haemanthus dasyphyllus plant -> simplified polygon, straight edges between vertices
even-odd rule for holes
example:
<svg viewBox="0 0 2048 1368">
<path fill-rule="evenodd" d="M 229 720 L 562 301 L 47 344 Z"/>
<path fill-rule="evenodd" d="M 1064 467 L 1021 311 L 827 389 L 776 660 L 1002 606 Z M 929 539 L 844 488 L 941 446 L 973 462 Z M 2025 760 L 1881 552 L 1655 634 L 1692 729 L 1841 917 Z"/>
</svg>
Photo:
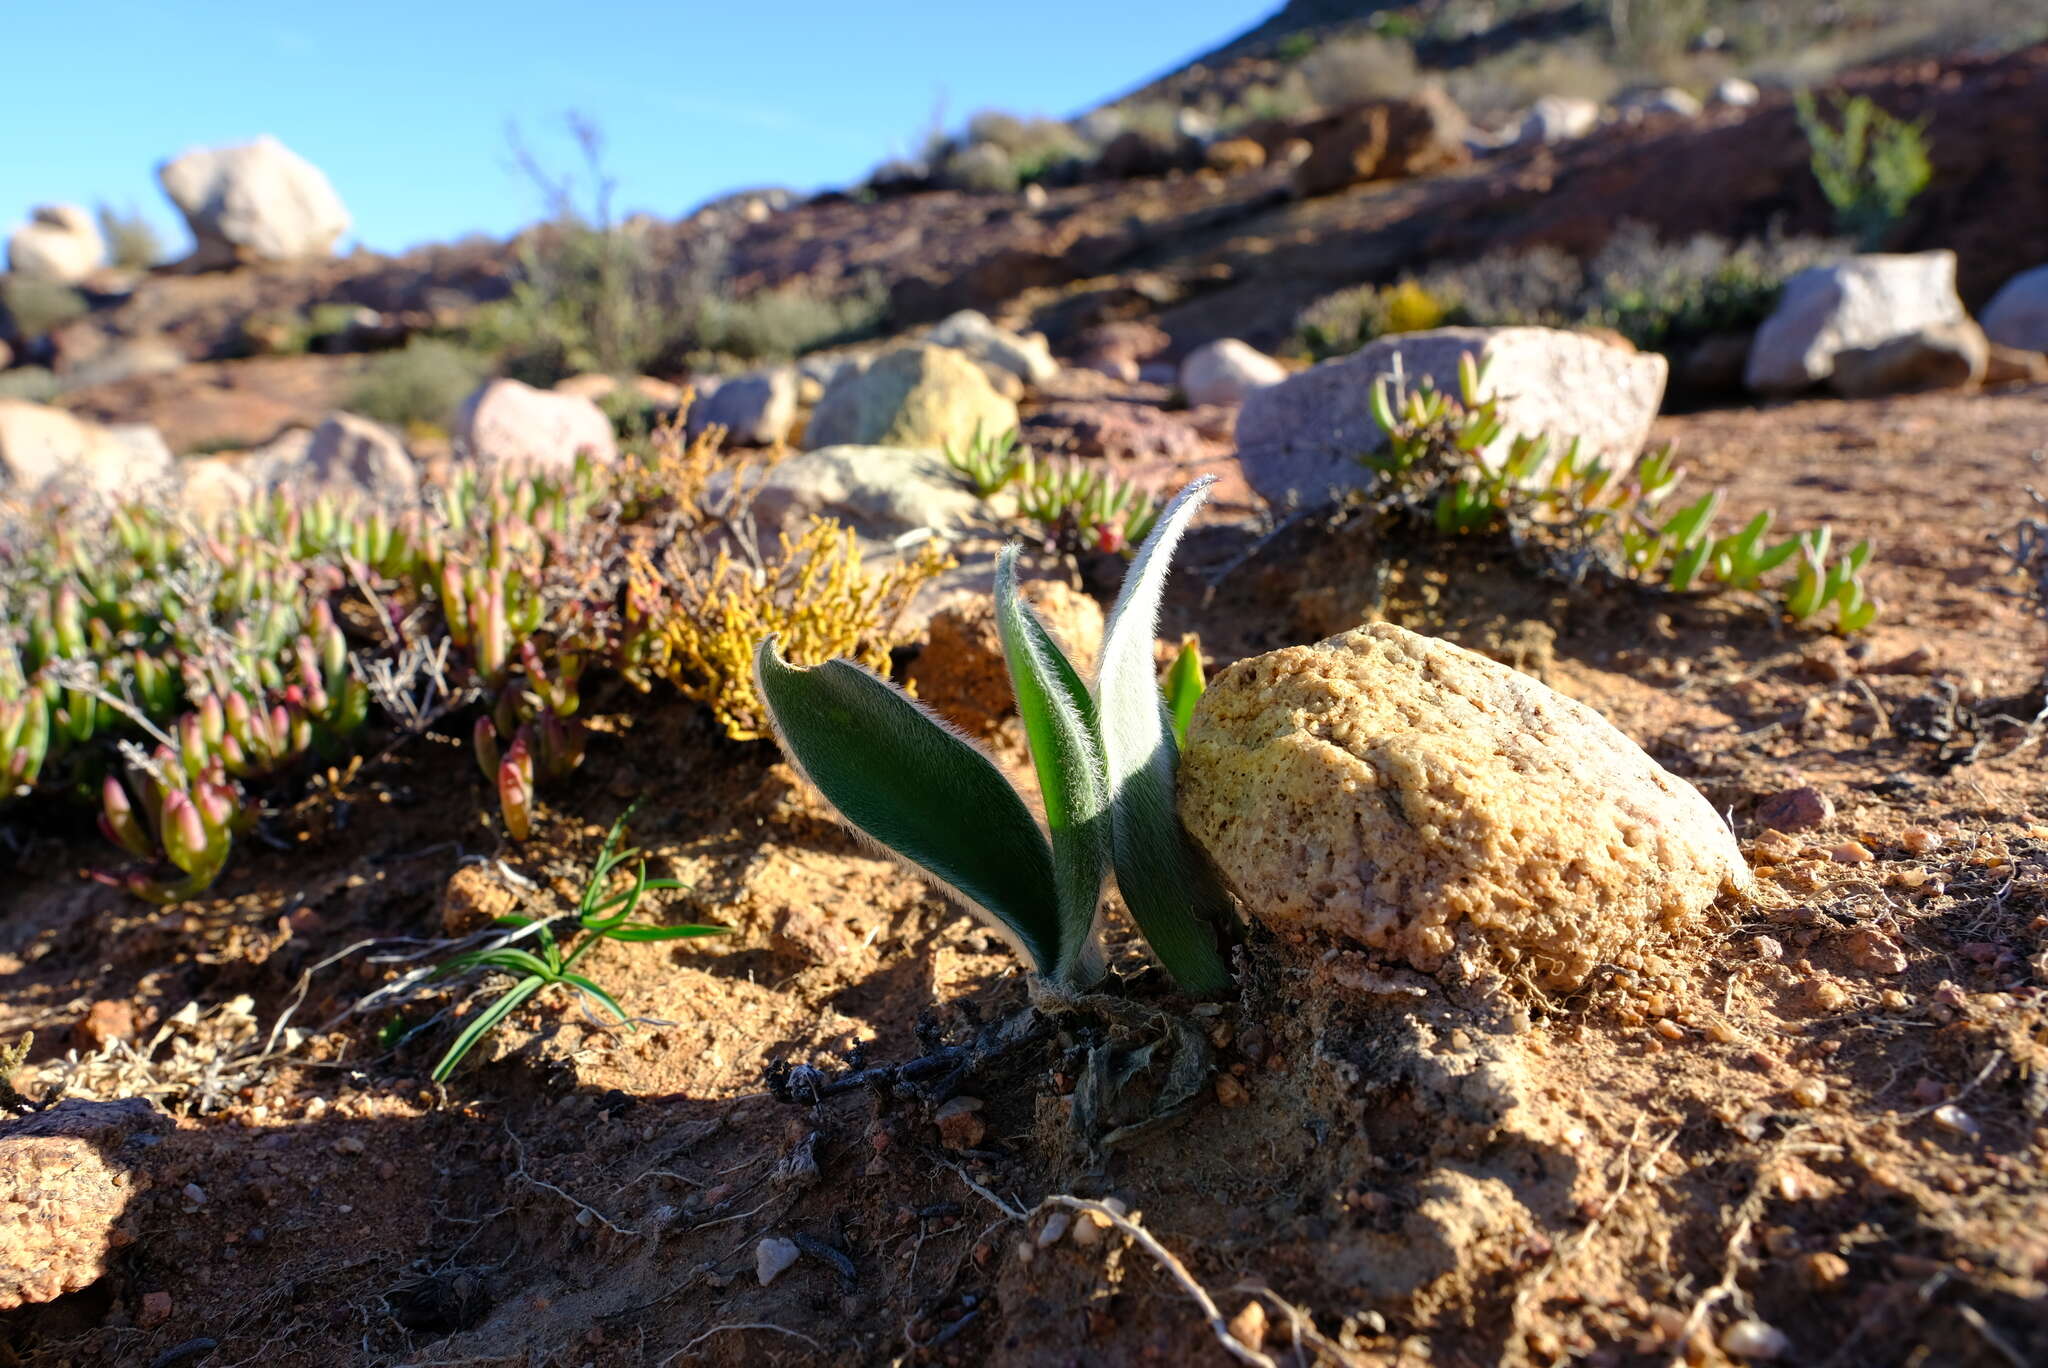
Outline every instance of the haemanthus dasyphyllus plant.
<svg viewBox="0 0 2048 1368">
<path fill-rule="evenodd" d="M 1103 891 L 1110 871 L 1146 943 L 1183 990 L 1200 996 L 1220 993 L 1230 982 L 1221 943 L 1236 921 L 1228 896 L 1179 823 L 1173 800 L 1178 756 L 1173 717 L 1157 681 L 1153 650 L 1157 618 L 1171 554 L 1214 480 L 1190 484 L 1171 502 L 1139 549 L 1109 620 L 1092 692 L 1018 588 L 1014 543 L 999 557 L 994 588 L 996 621 L 1042 795 L 1049 836 L 989 756 L 889 682 L 845 659 L 801 669 L 784 661 L 773 636 L 755 654 L 759 689 L 788 758 L 857 830 L 918 868 L 959 901 L 987 916 L 1050 986 L 1068 992 L 1090 989 L 1103 975 L 1099 925 Z M 1174 672 L 1178 688 L 1200 688 L 1199 670 Z"/>
</svg>

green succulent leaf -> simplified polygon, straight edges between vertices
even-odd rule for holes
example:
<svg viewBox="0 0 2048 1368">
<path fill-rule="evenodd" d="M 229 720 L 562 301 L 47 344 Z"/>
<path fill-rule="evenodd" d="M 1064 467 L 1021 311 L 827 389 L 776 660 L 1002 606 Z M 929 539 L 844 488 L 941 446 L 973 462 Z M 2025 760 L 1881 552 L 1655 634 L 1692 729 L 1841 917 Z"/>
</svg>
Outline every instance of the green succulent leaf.
<svg viewBox="0 0 2048 1368">
<path fill-rule="evenodd" d="M 1016 572 L 1018 545 L 1010 544 L 999 556 L 994 589 L 995 617 L 1027 741 L 1040 782 L 1051 840 L 1059 919 L 1058 952 L 1050 977 L 1075 987 L 1090 987 L 1101 975 L 1096 929 L 1102 889 L 1109 867 L 1109 791 L 1096 731 L 1096 707 L 1078 671 L 1019 591 Z"/>
<path fill-rule="evenodd" d="M 1190 635 L 1168 670 L 1165 682 L 1165 693 L 1176 747 L 1185 747 L 1188 727 L 1195 707 L 1206 687 L 1199 642 Z"/>
<path fill-rule="evenodd" d="M 922 870 L 963 901 L 986 912 L 1015 941 L 1040 974 L 1050 974 L 1060 962 L 1059 902 L 1053 855 L 1029 810 L 990 758 L 893 686 L 848 661 L 836 660 L 805 669 L 783 661 L 772 636 L 756 652 L 756 680 L 786 755 L 853 827 Z"/>
<path fill-rule="evenodd" d="M 1228 970 L 1217 941 L 1218 930 L 1234 922 L 1229 897 L 1179 822 L 1174 801 L 1178 751 L 1157 679 L 1153 653 L 1159 607 L 1173 551 L 1214 480 L 1206 476 L 1184 488 L 1163 513 L 1131 565 L 1106 630 L 1096 689 L 1100 734 L 1111 794 L 1112 857 L 1120 892 L 1155 955 L 1185 991 L 1199 995 L 1220 994 L 1229 984 Z"/>
</svg>

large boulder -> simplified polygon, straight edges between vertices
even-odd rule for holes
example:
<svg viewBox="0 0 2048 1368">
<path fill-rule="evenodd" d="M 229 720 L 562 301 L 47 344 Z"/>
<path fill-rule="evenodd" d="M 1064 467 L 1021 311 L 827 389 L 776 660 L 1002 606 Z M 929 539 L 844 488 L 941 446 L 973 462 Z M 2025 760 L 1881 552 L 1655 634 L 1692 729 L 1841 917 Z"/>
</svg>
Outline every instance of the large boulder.
<svg viewBox="0 0 2048 1368">
<path fill-rule="evenodd" d="M 844 445 L 937 448 L 946 444 L 965 446 L 978 430 L 992 436 L 1018 426 L 1017 405 L 997 392 L 980 367 L 965 355 L 947 348 L 915 344 L 881 353 L 863 368 L 843 367 L 836 373 L 812 415 L 804 442 L 810 448 Z"/>
<path fill-rule="evenodd" d="M 1980 321 L 1986 335 L 1994 343 L 2033 352 L 2048 352 L 2048 264 L 2021 273 L 2007 281 L 1984 309 Z"/>
<path fill-rule="evenodd" d="M 158 166 L 159 181 L 190 227 L 196 242 L 192 263 L 201 267 L 225 266 L 250 261 L 289 261 L 329 256 L 351 225 L 350 216 L 327 178 L 319 169 L 267 134 L 243 145 L 190 150 Z"/>
<path fill-rule="evenodd" d="M 330 413 L 313 431 L 300 473 L 289 479 L 312 489 L 363 495 L 383 503 L 410 503 L 418 497 L 420 471 L 398 434 L 368 418 L 345 412 Z"/>
<path fill-rule="evenodd" d="M 1056 376 L 1059 368 L 1042 334 L 1022 335 L 998 326 L 979 311 L 969 309 L 956 312 L 931 328 L 923 339 L 934 346 L 948 347 L 972 358 L 985 369 L 1004 373 L 1027 385 L 1042 386 Z"/>
<path fill-rule="evenodd" d="M 1836 355 L 1829 386 L 1844 397 L 1863 398 L 1920 390 L 1965 387 L 1983 381 L 1990 361 L 1990 344 L 1977 324 L 1965 318 L 1948 323 L 1931 325 L 1873 346 L 1847 349 Z"/>
<path fill-rule="evenodd" d="M 1651 934 L 1672 932 L 1697 918 L 1725 888 L 1745 886 L 1749 874 L 1729 829 L 1702 794 L 1666 772 L 1599 714 L 1515 670 L 1448 643 L 1378 623 L 1323 642 L 1242 660 L 1215 679 L 1196 708 L 1180 770 L 1180 814 L 1251 915 L 1282 933 L 1326 935 L 1354 941 L 1425 973 L 1487 962 L 1555 989 L 1578 986 L 1600 962 L 1631 963 Z"/>
<path fill-rule="evenodd" d="M 1309 143 L 1309 155 L 1294 169 L 1294 188 L 1304 198 L 1329 194 L 1363 182 L 1415 176 L 1465 164 L 1472 159 L 1468 144 L 1472 126 L 1457 105 L 1439 89 L 1428 85 L 1411 98 L 1356 104 L 1304 125 L 1301 133 Z"/>
<path fill-rule="evenodd" d="M 1369 411 L 1374 380 L 1399 370 L 1411 387 L 1428 377 L 1439 389 L 1457 392 L 1459 359 L 1470 352 L 1487 368 L 1488 387 L 1497 396 L 1506 432 L 1487 456 L 1501 453 L 1513 435 L 1547 433 L 1558 452 L 1577 436 L 1583 454 L 1600 457 L 1618 475 L 1626 473 L 1641 452 L 1662 399 L 1669 367 L 1666 359 L 1581 333 L 1541 328 L 1448 328 L 1384 337 L 1347 356 L 1328 361 L 1248 395 L 1238 418 L 1239 461 L 1247 481 L 1267 501 L 1280 505 L 1293 496 L 1317 502 L 1331 491 L 1370 486 L 1377 477 L 1359 458 L 1382 447 L 1387 439 Z"/>
<path fill-rule="evenodd" d="M 47 205 L 34 208 L 28 224 L 16 230 L 7 241 L 8 270 L 19 275 L 71 284 L 81 281 L 104 263 L 105 245 L 91 212 L 75 205 Z"/>
<path fill-rule="evenodd" d="M 785 366 L 752 372 L 721 381 L 693 404 L 689 417 L 692 431 L 711 425 L 724 427 L 731 442 L 754 446 L 776 446 L 787 440 L 797 417 L 799 380 L 796 370 Z"/>
<path fill-rule="evenodd" d="M 106 426 L 83 420 L 61 409 L 25 401 L 0 399 L 0 491 L 27 495 L 52 483 L 102 494 L 132 494 L 172 472 L 174 458 L 155 428 L 143 424 Z"/>
<path fill-rule="evenodd" d="M 112 1252 L 127 1241 L 120 1227 L 138 1193 L 150 1184 L 154 1143 L 171 1122 L 146 1099 L 134 1098 L 115 1101 L 64 1100 L 47 1110 L 17 1119 L 0 1119 L 0 1312 L 47 1301 L 94 1284 L 106 1273 Z"/>
<path fill-rule="evenodd" d="M 1190 406 L 1241 404 L 1251 392 L 1283 381 L 1289 373 L 1281 363 L 1236 338 L 1222 338 L 1197 348 L 1181 362 L 1177 381 Z"/>
<path fill-rule="evenodd" d="M 937 451 L 875 446 L 839 445 L 810 450 L 771 465 L 755 489 L 751 511 L 762 533 L 771 537 L 784 531 L 796 536 L 808 516 L 833 517 L 871 540 L 888 540 L 922 527 L 948 534 L 963 527 L 981 513 L 981 501 Z"/>
<path fill-rule="evenodd" d="M 597 404 L 582 396 L 542 391 L 510 378 L 489 379 L 466 399 L 457 413 L 455 437 L 472 460 L 558 470 L 570 467 L 580 452 L 601 464 L 615 464 L 619 454 L 611 422 Z"/>
<path fill-rule="evenodd" d="M 1757 331 L 1746 365 L 1745 384 L 1756 393 L 1792 395 L 1829 379 L 1837 356 L 1848 349 L 1876 346 L 1927 328 L 1960 322 L 1968 317 L 1956 290 L 1956 256 L 1949 250 L 1908 254 L 1868 254 L 1798 272 L 1787 281 L 1777 307 Z"/>
</svg>

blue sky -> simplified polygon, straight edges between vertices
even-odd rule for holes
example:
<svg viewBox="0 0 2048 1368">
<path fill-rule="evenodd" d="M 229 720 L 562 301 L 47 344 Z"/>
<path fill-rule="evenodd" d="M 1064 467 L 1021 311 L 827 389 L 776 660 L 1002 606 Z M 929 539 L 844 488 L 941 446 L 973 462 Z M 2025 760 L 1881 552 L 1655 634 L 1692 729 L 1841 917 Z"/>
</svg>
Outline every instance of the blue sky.
<svg viewBox="0 0 2048 1368">
<path fill-rule="evenodd" d="M 0 138 L 0 234 L 11 230 L 37 202 L 101 203 L 142 210 L 174 245 L 188 239 L 153 177 L 156 162 L 185 148 L 272 133 L 326 171 L 352 212 L 361 242 L 386 252 L 479 231 L 502 237 L 538 215 L 538 194 L 509 165 L 506 123 L 516 120 L 545 164 L 567 167 L 573 158 L 560 116 L 578 109 L 602 127 L 621 208 L 672 217 L 724 190 L 770 183 L 806 188 L 851 182 L 881 158 L 909 149 L 942 101 L 949 125 L 981 107 L 1068 116 L 1256 23 L 1278 0 L 1199 0 L 1131 5 L 1094 0 L 1036 0 L 1023 5 L 862 0 L 661 4 L 648 0 L 499 0 L 494 4 L 372 0 L 297 6 L 232 0 L 91 0 L 7 7 L 7 130 Z"/>
</svg>

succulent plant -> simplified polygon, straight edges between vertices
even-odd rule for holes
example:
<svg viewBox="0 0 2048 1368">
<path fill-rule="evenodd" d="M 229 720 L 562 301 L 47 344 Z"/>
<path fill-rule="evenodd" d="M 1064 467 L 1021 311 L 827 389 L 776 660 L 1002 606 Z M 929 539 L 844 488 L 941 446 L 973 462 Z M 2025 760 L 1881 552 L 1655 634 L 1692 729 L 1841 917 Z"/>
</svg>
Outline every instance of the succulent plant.
<svg viewBox="0 0 2048 1368">
<path fill-rule="evenodd" d="M 958 900 L 989 918 L 1046 982 L 1065 992 L 1089 989 L 1102 975 L 1098 921 L 1104 885 L 1110 872 L 1149 947 L 1184 990 L 1205 996 L 1223 991 L 1230 979 L 1218 937 L 1235 924 L 1230 900 L 1180 825 L 1173 804 L 1178 746 L 1152 658 L 1156 618 L 1173 550 L 1213 481 L 1204 478 L 1182 490 L 1137 552 L 1108 625 L 1093 692 L 1017 588 L 1015 544 L 999 557 L 995 582 L 996 621 L 1044 803 L 1045 832 L 990 757 L 880 676 L 843 659 L 804 669 L 788 664 L 772 635 L 757 647 L 756 674 L 779 740 L 791 760 L 855 828 L 917 868 Z"/>
</svg>

